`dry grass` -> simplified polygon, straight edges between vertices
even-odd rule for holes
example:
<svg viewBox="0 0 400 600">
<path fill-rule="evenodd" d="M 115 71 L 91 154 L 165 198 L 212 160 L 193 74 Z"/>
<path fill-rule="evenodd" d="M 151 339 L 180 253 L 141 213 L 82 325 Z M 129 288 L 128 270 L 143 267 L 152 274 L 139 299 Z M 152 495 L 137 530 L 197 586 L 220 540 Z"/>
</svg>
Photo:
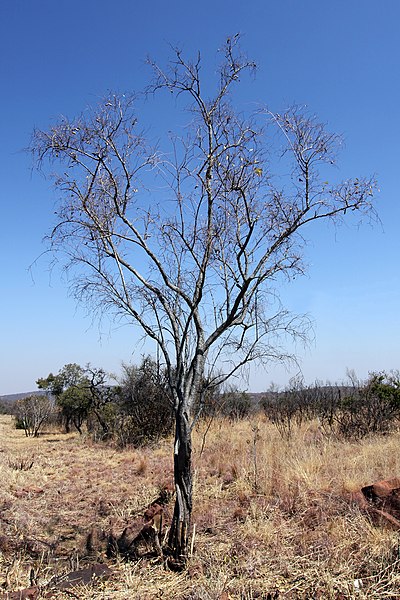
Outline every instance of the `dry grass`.
<svg viewBox="0 0 400 600">
<path fill-rule="evenodd" d="M 168 572 L 156 561 L 133 563 L 115 562 L 113 579 L 90 589 L 83 587 L 74 593 L 81 599 L 175 599 L 198 600 L 274 598 L 362 598 L 375 599 L 400 598 L 399 532 L 373 526 L 366 516 L 346 501 L 346 493 L 378 480 L 400 475 L 399 434 L 373 438 L 355 444 L 324 438 L 314 423 L 295 431 L 291 441 L 284 441 L 262 417 L 233 424 L 221 420 L 215 421 L 208 433 L 204 450 L 200 457 L 205 425 L 200 425 L 194 436 L 195 478 L 194 522 L 196 526 L 194 552 L 188 571 L 180 575 Z M 54 575 L 85 565 L 85 539 L 91 526 L 121 530 L 129 519 L 142 514 L 143 510 L 157 495 L 159 488 L 172 480 L 172 440 L 166 440 L 156 449 L 118 451 L 110 447 L 91 444 L 89 440 L 73 434 L 48 433 L 37 439 L 25 438 L 24 433 L 13 429 L 11 417 L 0 417 L 0 541 L 3 545 L 0 555 L 0 584 L 5 590 L 29 586 L 32 568 L 39 583 L 45 583 Z M 13 539 L 13 548 L 3 541 Z"/>
</svg>

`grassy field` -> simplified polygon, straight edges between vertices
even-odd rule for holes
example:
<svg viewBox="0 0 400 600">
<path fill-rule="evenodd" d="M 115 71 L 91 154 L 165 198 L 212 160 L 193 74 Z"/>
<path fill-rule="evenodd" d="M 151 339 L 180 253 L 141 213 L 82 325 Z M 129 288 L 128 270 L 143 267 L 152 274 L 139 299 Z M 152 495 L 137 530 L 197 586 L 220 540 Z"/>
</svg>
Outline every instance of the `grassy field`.
<svg viewBox="0 0 400 600">
<path fill-rule="evenodd" d="M 215 600 L 269 598 L 362 598 L 375 599 L 400 598 L 400 541 L 398 531 L 376 526 L 349 500 L 350 492 L 375 481 L 400 475 L 399 433 L 384 437 L 375 437 L 356 443 L 342 442 L 324 437 L 315 423 L 294 431 L 291 441 L 282 440 L 274 428 L 262 416 L 234 423 L 217 419 L 211 426 L 204 443 L 205 423 L 200 424 L 194 435 L 195 490 L 193 555 L 188 570 L 180 574 L 166 571 L 158 559 L 130 563 L 119 560 L 108 562 L 114 573 L 109 581 L 63 593 L 58 591 L 56 598 L 107 599 L 168 599 Z M 49 432 L 36 439 L 25 437 L 24 432 L 14 430 L 12 417 L 0 415 L 0 584 L 5 591 L 29 586 L 32 578 L 41 585 L 56 575 L 88 565 L 85 546 L 88 533 L 93 526 L 120 532 L 131 519 L 139 518 L 148 504 L 156 498 L 161 487 L 172 482 L 172 439 L 165 440 L 156 448 L 120 450 L 90 442 L 85 436 Z"/>
</svg>

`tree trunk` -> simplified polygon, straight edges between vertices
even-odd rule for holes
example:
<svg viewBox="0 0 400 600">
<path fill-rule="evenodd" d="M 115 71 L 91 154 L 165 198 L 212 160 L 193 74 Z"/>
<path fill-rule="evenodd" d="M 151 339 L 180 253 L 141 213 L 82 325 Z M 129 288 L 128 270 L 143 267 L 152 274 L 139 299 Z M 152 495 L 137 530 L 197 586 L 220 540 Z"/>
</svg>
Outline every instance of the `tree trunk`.
<svg viewBox="0 0 400 600">
<path fill-rule="evenodd" d="M 64 421 L 65 433 L 70 433 L 70 425 L 71 417 L 68 415 L 64 415 Z"/>
<path fill-rule="evenodd" d="M 173 517 L 169 535 L 168 544 L 172 560 L 170 563 L 171 568 L 178 569 L 183 569 L 186 565 L 188 554 L 188 540 L 191 521 L 192 503 L 192 469 L 191 460 L 192 444 L 188 413 L 185 403 L 181 402 L 176 413 L 175 443 L 174 458 L 174 478 L 176 497 Z"/>
<path fill-rule="evenodd" d="M 99 423 L 102 430 L 102 439 L 104 440 L 109 438 L 110 434 L 110 427 L 106 419 L 102 417 L 100 410 L 94 409 L 93 410 L 93 411 Z"/>
</svg>

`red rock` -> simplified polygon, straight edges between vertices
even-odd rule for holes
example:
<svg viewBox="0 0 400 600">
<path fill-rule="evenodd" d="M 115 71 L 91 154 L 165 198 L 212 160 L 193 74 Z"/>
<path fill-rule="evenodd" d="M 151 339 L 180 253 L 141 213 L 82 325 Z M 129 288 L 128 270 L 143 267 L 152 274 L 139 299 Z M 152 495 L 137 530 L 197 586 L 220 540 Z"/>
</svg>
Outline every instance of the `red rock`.
<svg viewBox="0 0 400 600">
<path fill-rule="evenodd" d="M 371 517 L 376 524 L 388 526 L 400 530 L 400 478 L 393 478 L 386 480 L 382 480 L 371 485 L 365 486 L 359 491 L 351 494 L 351 500 L 357 504 L 361 510 L 366 511 Z"/>
<path fill-rule="evenodd" d="M 61 590 L 72 588 L 78 585 L 87 585 L 93 582 L 93 580 L 100 578 L 107 578 L 111 576 L 112 572 L 110 568 L 105 564 L 97 563 L 87 568 L 72 572 L 61 578 L 53 578 L 47 587 L 54 589 Z"/>
</svg>

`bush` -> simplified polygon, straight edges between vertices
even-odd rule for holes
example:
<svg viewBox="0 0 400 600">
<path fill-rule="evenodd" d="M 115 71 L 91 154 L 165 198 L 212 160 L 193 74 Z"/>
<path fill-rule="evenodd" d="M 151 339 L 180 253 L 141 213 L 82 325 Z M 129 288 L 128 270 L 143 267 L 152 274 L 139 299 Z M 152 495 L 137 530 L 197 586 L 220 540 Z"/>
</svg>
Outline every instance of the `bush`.
<svg viewBox="0 0 400 600">
<path fill-rule="evenodd" d="M 233 420 L 238 420 L 247 417 L 254 409 L 253 403 L 250 395 L 243 391 L 241 391 L 234 387 L 227 388 L 224 392 L 220 387 L 213 387 L 206 391 L 202 400 L 198 399 L 194 406 L 193 412 L 193 416 L 200 415 L 203 417 L 210 417 L 223 416 Z"/>
<path fill-rule="evenodd" d="M 123 365 L 123 376 L 120 384 L 121 414 L 115 418 L 114 431 L 121 445 L 132 444 L 137 446 L 156 441 L 162 437 L 168 435 L 172 432 L 174 423 L 174 414 L 172 398 L 167 386 L 166 378 L 164 373 L 152 358 L 146 356 L 139 367 Z"/>
<path fill-rule="evenodd" d="M 0 414 L 11 414 L 12 412 L 12 407 L 11 403 L 5 402 L 7 401 L 0 400 Z"/>
<path fill-rule="evenodd" d="M 265 414 L 272 424 L 273 423 L 278 430 L 281 436 L 285 438 L 290 438 L 294 422 L 298 408 L 292 395 L 285 392 L 281 394 L 278 392 L 269 392 L 263 396 L 260 402 Z"/>
<path fill-rule="evenodd" d="M 250 415 L 253 409 L 253 404 L 250 395 L 243 391 L 242 391 L 233 388 L 228 391 L 221 394 L 219 413 L 220 414 L 234 420 L 238 420 L 243 419 Z"/>
<path fill-rule="evenodd" d="M 301 380 L 294 378 L 290 383 L 287 389 L 280 391 L 273 387 L 262 397 L 260 403 L 268 419 L 276 426 L 282 437 L 286 438 L 290 438 L 294 424 L 298 426 L 303 422 L 314 418 L 318 410 L 318 405 L 320 401 L 322 388 L 316 384 L 312 387 L 305 387 Z"/>
<path fill-rule="evenodd" d="M 398 375 L 388 375 L 384 373 L 372 374 L 367 382 L 361 386 L 354 388 L 351 393 L 343 395 L 338 407 L 335 417 L 336 425 L 340 434 L 347 438 L 359 439 L 371 433 L 386 434 L 397 426 L 400 415 L 400 381 Z"/>
</svg>

